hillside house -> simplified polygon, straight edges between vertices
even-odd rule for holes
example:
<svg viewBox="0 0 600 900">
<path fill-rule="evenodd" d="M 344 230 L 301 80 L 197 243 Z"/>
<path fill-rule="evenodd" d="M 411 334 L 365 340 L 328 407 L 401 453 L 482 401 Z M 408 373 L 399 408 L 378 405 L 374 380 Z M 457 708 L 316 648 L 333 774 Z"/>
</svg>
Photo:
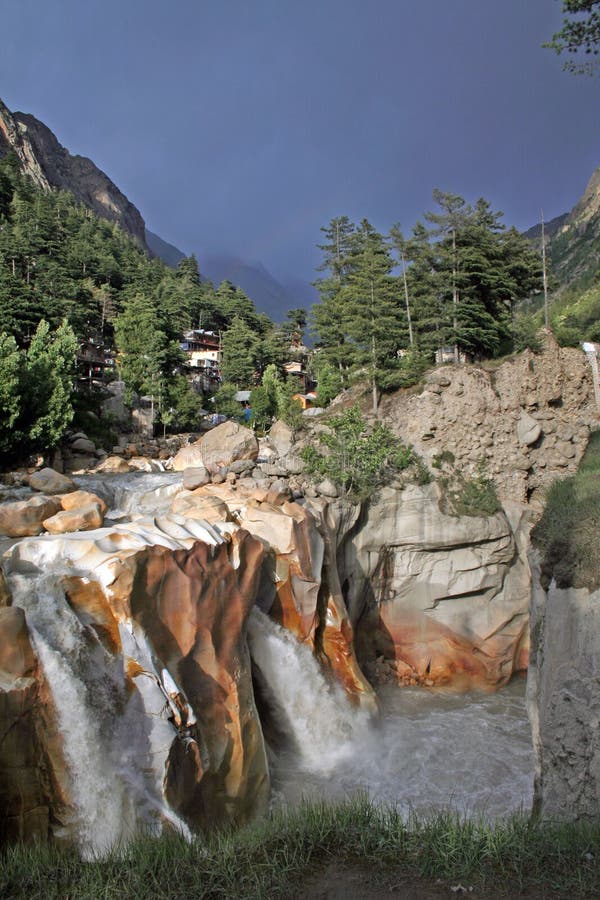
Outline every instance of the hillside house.
<svg viewBox="0 0 600 900">
<path fill-rule="evenodd" d="M 185 333 L 180 347 L 186 353 L 188 364 L 192 372 L 194 383 L 204 391 L 211 392 L 219 388 L 221 381 L 221 344 L 220 335 L 214 332 L 196 329 Z"/>
</svg>

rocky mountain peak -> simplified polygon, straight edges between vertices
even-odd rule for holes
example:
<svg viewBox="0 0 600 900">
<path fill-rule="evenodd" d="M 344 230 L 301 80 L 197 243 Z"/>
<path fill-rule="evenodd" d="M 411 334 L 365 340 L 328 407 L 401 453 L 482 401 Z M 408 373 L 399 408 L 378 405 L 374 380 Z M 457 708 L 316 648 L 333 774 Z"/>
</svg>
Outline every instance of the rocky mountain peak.
<svg viewBox="0 0 600 900">
<path fill-rule="evenodd" d="M 87 206 L 99 217 L 115 222 L 143 248 L 147 250 L 144 221 L 139 211 L 118 188 L 111 179 L 88 158 L 72 154 L 61 145 L 52 131 L 32 115 L 20 112 L 12 113 L 0 100 L 0 157 L 11 150 L 16 153 L 24 173 L 30 176 L 41 189 L 47 191 L 53 188 L 70 191 L 77 200 Z"/>
<path fill-rule="evenodd" d="M 578 228 L 585 227 L 600 211 L 600 166 L 593 173 L 582 196 L 576 204 L 566 220 L 565 227 L 574 227 Z"/>
</svg>

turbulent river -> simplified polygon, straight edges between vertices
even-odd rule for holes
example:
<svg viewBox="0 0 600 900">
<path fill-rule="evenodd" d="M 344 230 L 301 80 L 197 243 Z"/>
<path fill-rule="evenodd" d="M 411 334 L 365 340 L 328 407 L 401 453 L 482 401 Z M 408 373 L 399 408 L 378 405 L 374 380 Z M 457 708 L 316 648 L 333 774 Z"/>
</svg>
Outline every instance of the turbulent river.
<svg viewBox="0 0 600 900">
<path fill-rule="evenodd" d="M 258 700 L 268 742 L 274 806 L 294 806 L 305 797 L 336 800 L 364 792 L 375 801 L 394 805 L 407 815 L 448 808 L 465 815 L 494 819 L 520 810 L 529 811 L 532 797 L 534 762 L 531 735 L 525 707 L 525 678 L 517 679 L 499 693 L 445 693 L 423 689 L 386 687 L 379 695 L 380 715 L 373 716 L 352 706 L 341 687 L 332 687 L 308 648 L 256 608 L 248 622 L 248 639 Z M 52 571 L 42 571 L 33 584 L 17 575 L 14 585 L 23 598 L 20 604 L 27 610 L 36 646 L 57 705 L 69 762 L 78 786 L 74 798 L 82 819 L 82 839 L 96 851 L 104 851 L 123 831 L 128 820 L 132 831 L 140 809 L 160 809 L 165 817 L 177 821 L 163 806 L 160 798 L 165 755 L 154 751 L 164 743 L 162 733 L 152 731 L 152 746 L 132 753 L 134 729 L 127 723 L 116 733 L 100 712 L 102 692 L 123 677 L 113 672 L 106 684 L 82 668 L 80 659 L 84 628 L 65 602 Z M 162 515 L 180 484 L 180 476 L 164 474 L 148 476 L 89 477 L 78 479 L 79 486 L 103 495 L 109 507 L 108 518 L 123 525 L 131 519 Z M 137 658 L 144 649 L 133 635 L 121 629 L 126 652 Z M 139 759 L 143 753 L 155 753 L 155 766 L 147 765 L 140 776 Z M 143 701 L 163 705 L 163 695 Z M 151 669 L 150 654 L 144 667 Z"/>
<path fill-rule="evenodd" d="M 250 647 L 261 691 L 278 731 L 289 739 L 270 755 L 275 804 L 295 805 L 304 797 L 342 799 L 362 790 L 376 801 L 393 804 L 407 814 L 443 808 L 474 816 L 495 818 L 531 807 L 534 763 L 531 733 L 525 706 L 525 678 L 518 678 L 498 693 L 445 693 L 414 688 L 385 688 L 380 694 L 381 714 L 376 720 L 354 709 L 340 689 L 331 690 L 309 650 L 256 610 L 249 626 Z"/>
</svg>

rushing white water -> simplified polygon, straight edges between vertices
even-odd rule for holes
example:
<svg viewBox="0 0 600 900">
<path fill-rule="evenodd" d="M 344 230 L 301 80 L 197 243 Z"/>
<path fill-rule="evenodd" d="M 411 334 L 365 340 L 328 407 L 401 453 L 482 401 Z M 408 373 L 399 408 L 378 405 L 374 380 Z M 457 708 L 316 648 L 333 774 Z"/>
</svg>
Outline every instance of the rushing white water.
<svg viewBox="0 0 600 900">
<path fill-rule="evenodd" d="M 421 689 L 389 688 L 381 694 L 382 712 L 377 722 L 351 705 L 341 688 L 330 686 L 309 648 L 255 609 L 249 622 L 249 640 L 253 662 L 258 669 L 261 689 L 280 730 L 294 739 L 292 748 L 277 752 L 271 768 L 276 797 L 282 802 L 294 804 L 306 796 L 340 799 L 364 790 L 376 801 L 394 804 L 405 813 L 444 808 L 467 814 L 494 818 L 530 807 L 534 765 L 531 735 L 525 709 L 523 680 L 495 694 L 472 692 L 465 694 L 433 692 Z"/>
<path fill-rule="evenodd" d="M 165 698 L 149 678 L 141 686 L 141 692 L 132 694 L 126 686 L 122 660 L 107 653 L 90 629 L 84 626 L 67 603 L 57 575 L 41 575 L 33 578 L 14 574 L 10 583 L 26 613 L 34 645 L 54 700 L 70 778 L 68 788 L 73 803 L 75 819 L 71 824 L 85 858 L 92 858 L 127 840 L 141 826 L 159 832 L 165 819 L 185 833 L 187 829 L 167 807 L 162 796 L 165 758 L 174 735 L 173 728 L 161 717 L 165 704 Z M 141 665 L 152 672 L 152 664 L 147 651 L 130 635 L 128 651 L 138 650 Z"/>
<path fill-rule="evenodd" d="M 369 714 L 354 707 L 341 687 L 328 681 L 309 647 L 300 643 L 291 633 L 278 625 L 257 609 L 253 609 L 249 619 L 248 630 L 249 645 L 253 664 L 258 671 L 263 691 L 282 729 L 294 742 L 299 766 L 304 770 L 328 773 L 337 768 L 351 751 L 354 743 L 365 739 L 369 732 Z"/>
<path fill-rule="evenodd" d="M 525 680 L 517 680 L 496 694 L 473 692 L 465 694 L 440 693 L 416 688 L 386 688 L 381 697 L 382 707 L 381 718 L 368 732 L 350 736 L 344 754 L 338 757 L 334 766 L 317 764 L 308 772 L 305 760 L 299 761 L 293 752 L 280 753 L 272 767 L 274 789 L 280 802 L 293 805 L 307 796 L 340 800 L 359 791 L 367 792 L 375 801 L 397 806 L 403 813 L 450 809 L 465 815 L 494 819 L 522 810 L 528 813 L 532 800 L 534 761 L 531 734 L 525 708 Z"/>
<path fill-rule="evenodd" d="M 167 511 L 175 494 L 181 490 L 181 473 L 137 473 L 105 475 L 101 474 L 97 475 L 91 474 L 73 477 L 79 489 L 94 492 L 107 503 L 108 509 L 106 515 L 109 519 L 127 518 L 139 514 L 149 514 L 158 515 Z"/>
</svg>

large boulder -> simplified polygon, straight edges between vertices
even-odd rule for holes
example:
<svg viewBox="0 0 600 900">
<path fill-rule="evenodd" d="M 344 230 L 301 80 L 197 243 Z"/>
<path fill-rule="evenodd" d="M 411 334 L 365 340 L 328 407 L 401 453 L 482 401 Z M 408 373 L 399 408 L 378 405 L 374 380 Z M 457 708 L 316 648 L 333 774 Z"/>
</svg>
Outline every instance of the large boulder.
<svg viewBox="0 0 600 900">
<path fill-rule="evenodd" d="M 203 464 L 211 474 L 217 473 L 219 469 L 226 468 L 236 460 L 254 460 L 258 457 L 259 445 L 253 431 L 234 422 L 228 421 L 216 427 L 207 433 L 199 442 Z"/>
<path fill-rule="evenodd" d="M 106 512 L 107 506 L 104 500 L 94 493 L 82 490 L 77 490 L 61 497 L 61 505 L 63 510 L 76 510 L 84 506 L 91 504 L 97 505 L 103 516 Z"/>
<path fill-rule="evenodd" d="M 425 486 L 407 485 L 402 491 L 384 487 L 369 504 L 357 530 L 344 545 L 340 574 L 353 623 L 356 629 L 359 661 L 370 668 L 379 656 L 397 665 L 403 680 L 418 683 L 492 687 L 504 685 L 515 671 L 526 669 L 528 658 L 528 610 L 531 578 L 526 554 L 528 527 L 523 518 L 524 509 L 515 503 L 509 519 L 504 512 L 489 516 L 455 517 L 440 513 L 438 488 L 434 484 Z"/>
<path fill-rule="evenodd" d="M 74 509 L 60 511 L 54 515 L 44 520 L 43 524 L 46 531 L 52 534 L 62 534 L 73 532 L 91 530 L 101 527 L 103 523 L 103 515 L 98 504 L 94 503 L 89 503 L 85 505 Z"/>
<path fill-rule="evenodd" d="M 204 466 L 196 466 L 184 469 L 182 482 L 184 489 L 192 491 L 198 488 L 209 484 L 211 480 L 210 476 Z"/>
<path fill-rule="evenodd" d="M 284 456 L 289 453 L 294 441 L 294 433 L 291 427 L 281 420 L 277 420 L 272 425 L 268 435 L 267 442 L 277 453 L 280 456 Z"/>
<path fill-rule="evenodd" d="M 174 457 L 171 464 L 172 471 L 184 471 L 190 468 L 204 468 L 203 463 L 203 456 L 202 449 L 198 442 L 181 448 Z"/>
<path fill-rule="evenodd" d="M 42 495 L 35 495 L 27 500 L 9 502 L 0 504 L 0 533 L 9 537 L 20 537 L 38 535 L 43 531 L 43 521 L 58 512 L 61 508 L 61 502 L 59 498 Z"/>
<path fill-rule="evenodd" d="M 118 456 L 109 456 L 101 462 L 97 467 L 95 471 L 116 474 L 123 474 L 131 471 L 129 464 L 126 460 Z"/>
<path fill-rule="evenodd" d="M 31 474 L 29 480 L 29 484 L 32 489 L 49 495 L 62 494 L 76 490 L 76 486 L 72 479 L 57 472 L 50 468 L 44 468 Z"/>
<path fill-rule="evenodd" d="M 213 523 L 227 521 L 231 519 L 228 506 L 218 497 L 199 489 L 196 493 L 184 490 L 177 494 L 171 506 L 172 512 L 183 517 L 203 520 Z"/>
</svg>

